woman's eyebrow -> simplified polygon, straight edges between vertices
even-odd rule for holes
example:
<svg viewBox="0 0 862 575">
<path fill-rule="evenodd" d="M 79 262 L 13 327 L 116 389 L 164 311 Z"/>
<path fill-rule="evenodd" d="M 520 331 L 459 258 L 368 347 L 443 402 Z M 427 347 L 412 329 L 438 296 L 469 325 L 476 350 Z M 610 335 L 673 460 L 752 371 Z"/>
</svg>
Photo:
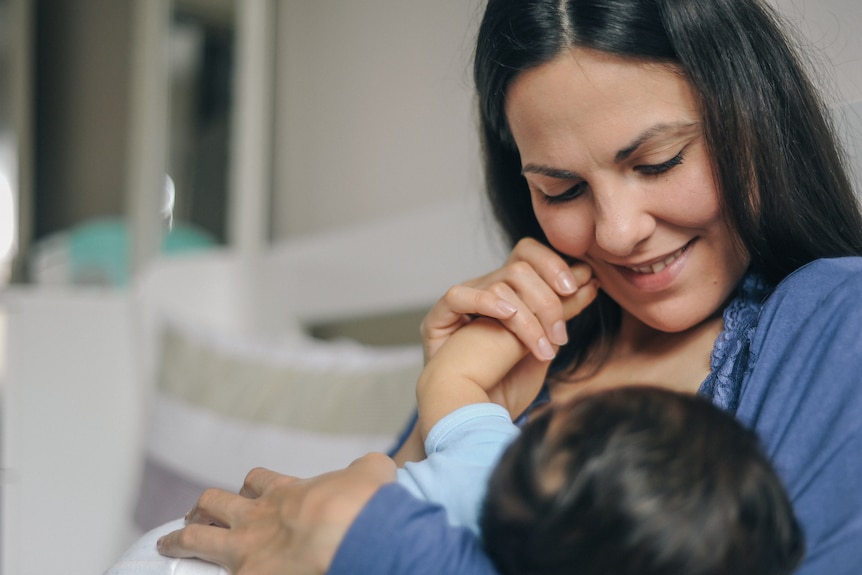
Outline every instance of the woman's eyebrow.
<svg viewBox="0 0 862 575">
<path fill-rule="evenodd" d="M 521 171 L 521 175 L 532 173 L 557 179 L 567 180 L 582 179 L 581 176 L 574 172 L 567 170 L 549 167 L 549 166 L 533 164 L 526 164 Z"/>
<path fill-rule="evenodd" d="M 639 135 L 628 145 L 615 154 L 615 163 L 620 163 L 626 160 L 646 142 L 658 136 L 670 135 L 674 136 L 681 135 L 686 135 L 699 129 L 699 122 L 676 122 L 674 123 L 659 123 L 647 129 Z M 562 180 L 572 180 L 585 179 L 579 174 L 572 171 L 539 164 L 528 163 L 522 167 L 521 176 L 530 173 Z"/>
<path fill-rule="evenodd" d="M 616 153 L 615 158 L 615 163 L 621 163 L 632 155 L 638 148 L 649 140 L 660 135 L 669 135 L 686 134 L 699 127 L 699 122 L 678 122 L 674 123 L 662 123 L 654 125 L 643 132 L 637 137 L 627 146 Z"/>
</svg>

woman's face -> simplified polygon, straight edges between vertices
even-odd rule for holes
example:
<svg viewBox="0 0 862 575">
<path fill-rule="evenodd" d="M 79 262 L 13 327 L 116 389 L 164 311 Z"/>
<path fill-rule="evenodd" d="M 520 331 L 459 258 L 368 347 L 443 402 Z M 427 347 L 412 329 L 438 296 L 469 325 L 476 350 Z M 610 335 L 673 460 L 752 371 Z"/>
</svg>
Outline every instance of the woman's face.
<svg viewBox="0 0 862 575">
<path fill-rule="evenodd" d="M 670 67 L 634 62 L 591 50 L 572 49 L 548 63 L 520 74 L 508 89 L 506 115 L 522 160 L 523 173 L 529 185 L 534 212 L 551 245 L 559 251 L 591 265 L 605 292 L 627 312 L 654 329 L 674 333 L 695 326 L 721 308 L 746 269 L 749 258 L 735 249 L 734 234 L 723 218 L 711 164 L 702 137 L 698 113 L 688 82 Z"/>
</svg>

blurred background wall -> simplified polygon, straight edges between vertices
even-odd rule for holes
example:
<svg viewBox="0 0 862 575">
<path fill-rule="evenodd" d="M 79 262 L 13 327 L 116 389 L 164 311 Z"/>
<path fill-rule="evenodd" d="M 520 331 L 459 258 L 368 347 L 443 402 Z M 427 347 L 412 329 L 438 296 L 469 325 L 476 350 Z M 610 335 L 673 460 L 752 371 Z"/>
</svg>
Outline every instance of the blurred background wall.
<svg viewBox="0 0 862 575">
<path fill-rule="evenodd" d="M 481 0 L 442 0 L 433 2 L 263 0 L 272 16 L 270 74 L 264 89 L 270 91 L 267 178 L 265 236 L 276 240 L 313 233 L 465 194 L 476 194 L 480 183 L 469 74 L 471 43 Z M 32 135 L 32 146 L 19 149 L 20 161 L 29 167 L 33 181 L 21 181 L 19 260 L 24 260 L 34 242 L 91 219 L 126 216 L 134 209 L 127 190 L 135 157 L 129 142 L 134 103 L 136 14 L 134 0 L 1 0 L 17 4 L 26 17 L 20 22 L 29 27 L 21 47 L 29 52 L 30 67 L 22 71 L 32 105 L 20 110 L 28 116 L 21 127 Z M 201 228 L 219 243 L 230 243 L 231 136 L 237 129 L 234 121 L 237 77 L 238 6 L 231 0 L 153 0 L 170 6 L 170 26 L 162 49 L 168 77 L 166 167 L 176 189 L 174 216 Z M 27 280 L 27 267 L 20 261 L 18 279 Z M 242 196 L 244 181 L 237 181 L 233 192 Z"/>
<path fill-rule="evenodd" d="M 130 58 L 131 6 L 129 2 L 108 0 L 35 0 L 33 4 L 33 88 L 34 174 L 33 235 L 41 237 L 95 215 L 119 214 L 123 213 L 126 155 L 125 135 L 128 125 L 128 91 Z"/>
<path fill-rule="evenodd" d="M 471 67 L 472 45 L 480 14 L 481 0 L 392 1 L 288 0 L 280 4 L 276 66 L 278 82 L 274 232 L 280 238 L 341 226 L 448 198 L 477 193 L 482 188 L 473 108 Z"/>
<path fill-rule="evenodd" d="M 162 47 L 168 83 L 165 166 L 175 185 L 175 217 L 202 229 L 219 243 L 231 243 L 230 195 L 261 194 L 266 205 L 260 234 L 269 241 L 316 233 L 443 200 L 478 194 L 481 184 L 470 75 L 473 38 L 483 0 L 361 0 L 262 0 L 271 15 L 268 72 L 260 89 L 267 92 L 265 178 L 257 182 L 231 181 L 236 91 L 238 24 L 242 4 L 229 0 L 151 0 L 169 6 L 170 27 Z M 135 0 L 0 0 L 22 14 L 19 48 L 30 52 L 17 81 L 28 83 L 17 110 L 27 117 L 18 121 L 20 136 L 19 260 L 26 257 L 30 245 L 45 237 L 95 217 L 124 217 L 134 210 L 127 191 L 133 156 L 129 145 L 135 80 L 134 42 L 137 32 Z M 830 100 L 862 99 L 862 4 L 854 0 L 772 0 L 815 48 L 814 63 Z"/>
</svg>

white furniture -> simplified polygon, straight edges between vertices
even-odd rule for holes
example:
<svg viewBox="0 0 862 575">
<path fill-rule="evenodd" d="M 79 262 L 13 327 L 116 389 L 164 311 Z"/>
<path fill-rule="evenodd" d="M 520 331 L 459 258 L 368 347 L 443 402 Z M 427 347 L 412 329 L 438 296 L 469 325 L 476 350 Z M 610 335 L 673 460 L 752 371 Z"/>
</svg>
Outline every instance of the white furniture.
<svg viewBox="0 0 862 575">
<path fill-rule="evenodd" d="M 1 300 L 7 323 L 6 359 L 7 369 L 2 388 L 2 548 L 0 554 L 3 575 L 33 575 L 51 573 L 98 573 L 130 538 L 128 518 L 137 486 L 142 425 L 143 388 L 136 377 L 132 314 L 129 298 L 119 292 L 38 290 L 7 292 Z"/>
<path fill-rule="evenodd" d="M 2 382 L 0 508 L 2 512 L 0 566 L 1 575 L 93 575 L 104 571 L 139 534 L 132 528 L 132 514 L 139 486 L 149 402 L 152 396 L 159 326 L 166 317 L 211 334 L 228 334 L 234 338 L 290 341 L 307 322 L 356 317 L 413 309 L 430 305 L 450 285 L 496 267 L 504 254 L 484 228 L 478 205 L 430 206 L 416 213 L 399 214 L 352 229 L 276 246 L 254 261 L 240 260 L 233 252 L 216 251 L 161 260 L 141 274 L 133 291 L 52 287 L 14 288 L 0 294 L 0 307 L 7 323 L 5 346 L 6 367 Z"/>
</svg>

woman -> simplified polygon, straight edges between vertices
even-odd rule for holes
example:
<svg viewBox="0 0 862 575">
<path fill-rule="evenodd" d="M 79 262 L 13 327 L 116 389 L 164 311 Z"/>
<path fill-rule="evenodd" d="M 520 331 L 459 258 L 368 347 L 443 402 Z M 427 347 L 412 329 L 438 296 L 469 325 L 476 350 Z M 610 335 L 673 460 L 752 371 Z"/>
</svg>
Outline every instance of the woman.
<svg viewBox="0 0 862 575">
<path fill-rule="evenodd" d="M 475 65 L 489 192 L 498 219 L 514 246 L 508 262 L 499 270 L 450 290 L 422 323 L 427 357 L 431 357 L 447 338 L 477 314 L 498 319 L 534 352 L 506 376 L 509 383 L 546 378 L 546 400 L 558 404 L 581 392 L 639 381 L 706 396 L 757 432 L 787 488 L 804 529 L 809 552 L 799 573 L 855 573 L 862 564 L 862 495 L 854 483 L 862 471 L 861 322 L 862 258 L 862 237 L 862 219 L 816 93 L 770 11 L 757 0 L 489 0 L 479 34 Z M 165 537 L 159 549 L 173 556 L 198 556 L 227 565 L 233 573 L 494 573 L 476 538 L 448 526 L 440 510 L 411 498 L 406 492 L 374 475 L 365 458 L 350 469 L 303 483 L 258 469 L 250 474 L 241 497 L 219 492 L 205 492 L 184 530 Z M 560 300 L 585 282 L 584 263 L 602 286 L 597 302 L 563 326 Z M 423 457 L 414 435 L 397 456 L 400 461 Z M 547 371 L 554 344 L 565 344 Z"/>
</svg>

